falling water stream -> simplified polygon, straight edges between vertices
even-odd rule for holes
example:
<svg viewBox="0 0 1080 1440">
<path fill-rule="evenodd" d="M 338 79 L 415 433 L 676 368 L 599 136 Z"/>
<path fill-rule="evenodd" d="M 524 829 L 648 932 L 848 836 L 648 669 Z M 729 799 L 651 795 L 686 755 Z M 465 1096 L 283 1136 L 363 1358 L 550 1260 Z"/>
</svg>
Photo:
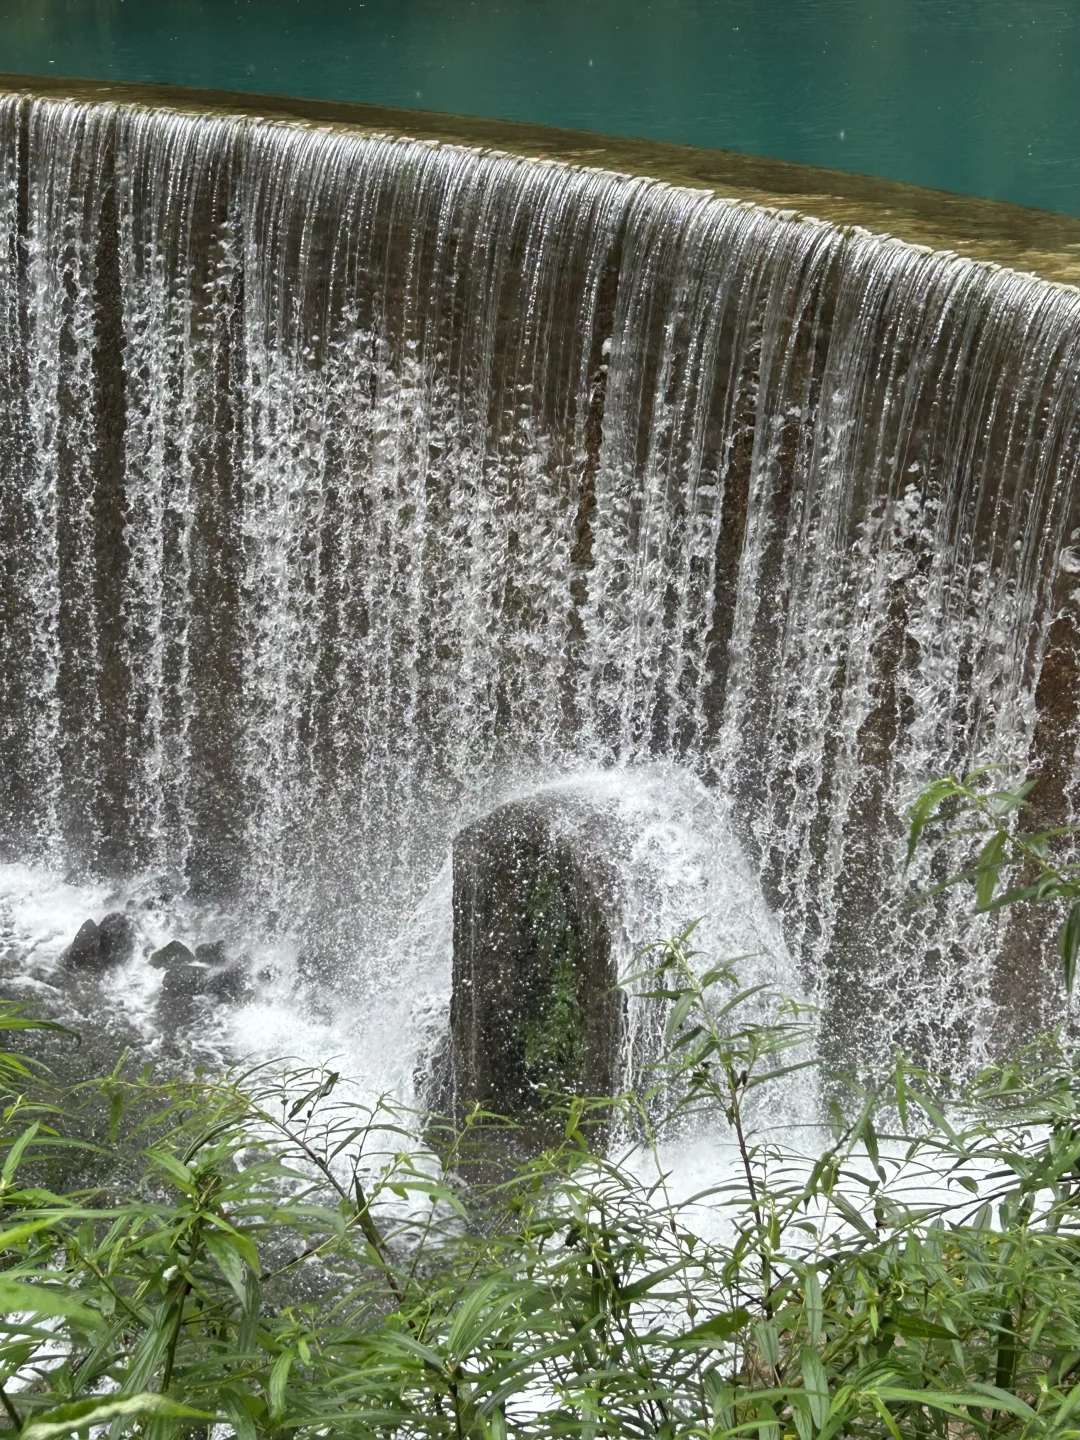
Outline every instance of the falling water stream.
<svg viewBox="0 0 1080 1440">
<path fill-rule="evenodd" d="M 379 1088 L 406 1082 L 447 1004 L 450 842 L 460 826 L 514 795 L 575 783 L 639 814 L 661 900 L 631 926 L 637 944 L 711 906 L 714 946 L 757 935 L 757 968 L 821 1002 L 824 1044 L 862 1061 L 899 1042 L 937 1060 L 973 1056 L 1058 1012 L 1052 951 L 1001 920 L 970 921 L 959 902 L 912 911 L 903 872 L 903 806 L 932 775 L 981 760 L 1007 762 L 1048 776 L 1040 815 L 1065 819 L 1075 796 L 1080 664 L 1080 293 L 1036 277 L 643 178 L 321 125 L 0 95 L 0 830 L 9 968 L 45 984 L 55 955 L 95 904 L 130 903 L 149 944 L 214 921 L 255 955 L 261 993 L 232 1024 L 233 1043 L 272 1051 L 336 1038 Z M 123 989 L 149 1012 L 154 996 L 135 959 Z"/>
</svg>

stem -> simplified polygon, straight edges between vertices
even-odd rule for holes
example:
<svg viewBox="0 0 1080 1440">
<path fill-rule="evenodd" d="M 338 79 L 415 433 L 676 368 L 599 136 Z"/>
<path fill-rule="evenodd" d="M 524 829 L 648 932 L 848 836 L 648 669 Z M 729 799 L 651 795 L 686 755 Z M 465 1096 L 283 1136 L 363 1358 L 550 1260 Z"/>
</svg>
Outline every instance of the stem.
<svg viewBox="0 0 1080 1440">
<path fill-rule="evenodd" d="M 313 1150 L 303 1138 L 266 1111 L 259 1110 L 260 1116 L 273 1126 L 301 1151 L 331 1185 L 341 1199 L 356 1206 L 356 1220 L 376 1257 L 392 1292 L 399 1303 L 403 1300 L 403 1292 L 386 1256 L 384 1241 L 370 1214 L 368 1203 L 359 1181 L 355 1181 L 354 1196 L 339 1182 L 328 1163 Z"/>
<path fill-rule="evenodd" d="M 168 1344 L 162 1381 L 161 1394 L 167 1394 L 171 1382 L 176 1351 L 182 1324 L 184 1304 L 191 1287 L 190 1282 L 185 1276 L 178 1290 L 176 1316 Z"/>
<path fill-rule="evenodd" d="M 458 1440 L 464 1440 L 464 1433 L 462 1427 L 461 1410 L 456 1379 L 451 1375 L 448 1379 L 448 1385 L 453 1403 L 455 1434 Z"/>
<path fill-rule="evenodd" d="M 77 1255 L 81 1261 L 95 1276 L 99 1282 L 128 1313 L 135 1320 L 140 1324 L 146 1324 L 145 1318 L 110 1281 L 93 1259 L 85 1254 L 81 1247 L 76 1243 L 74 1247 Z"/>
<path fill-rule="evenodd" d="M 757 1226 L 761 1229 L 763 1225 L 763 1220 L 758 1193 L 751 1165 L 749 1151 L 746 1141 L 741 1118 L 740 1098 L 737 1078 L 729 1070 L 728 1081 L 731 1092 L 733 1123 L 742 1164 L 751 1200 L 751 1206 Z"/>
<path fill-rule="evenodd" d="M 403 1298 L 403 1292 L 384 1252 L 384 1241 L 370 1214 L 369 1204 L 359 1180 L 355 1180 L 355 1202 L 357 1206 L 357 1219 L 365 1238 L 378 1258 L 388 1284 L 399 1304 Z"/>
<path fill-rule="evenodd" d="M 729 1092 L 731 1116 L 759 1239 L 758 1250 L 762 1266 L 762 1308 L 766 1318 L 772 1319 L 773 1310 L 772 1303 L 771 1263 L 767 1246 L 760 1199 L 752 1169 L 749 1147 L 747 1143 L 741 1117 L 741 1092 L 748 1074 L 745 1070 L 741 1078 L 737 1073 L 722 1039 L 717 1031 L 705 994 L 684 955 L 679 953 L 678 963 L 684 982 L 693 991 L 699 1012 L 721 1057 Z"/>
<path fill-rule="evenodd" d="M 635 1095 L 633 1103 L 634 1109 L 644 1130 L 646 1140 L 663 1194 L 669 1230 L 676 1245 L 682 1254 L 682 1248 L 675 1216 L 675 1209 L 667 1183 L 667 1177 L 660 1160 L 657 1136 L 646 1108 Z M 684 1293 L 688 1320 L 693 1325 L 695 1313 L 695 1302 L 686 1264 L 679 1271 L 679 1281 Z M 706 1403 L 703 1362 L 700 1354 L 693 1360 L 693 1368 L 696 1373 L 700 1404 L 704 1415 Z"/>
<path fill-rule="evenodd" d="M 2 1384 L 0 1386 L 0 1402 L 12 1423 L 16 1431 L 21 1431 L 23 1424 L 20 1414 L 9 1397 Z"/>
</svg>

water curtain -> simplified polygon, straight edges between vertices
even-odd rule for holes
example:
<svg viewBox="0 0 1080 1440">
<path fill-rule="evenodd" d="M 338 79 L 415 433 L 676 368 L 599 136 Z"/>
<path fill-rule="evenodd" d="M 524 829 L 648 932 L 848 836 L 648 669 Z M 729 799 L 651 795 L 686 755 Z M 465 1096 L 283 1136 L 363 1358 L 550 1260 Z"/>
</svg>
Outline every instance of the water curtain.
<svg viewBox="0 0 1080 1440">
<path fill-rule="evenodd" d="M 826 1029 L 852 1054 L 899 1042 L 967 1046 L 1019 1009 L 1034 1022 L 1053 1010 L 1054 962 L 1001 925 L 905 905 L 901 808 L 929 775 L 986 758 L 1041 768 L 1051 820 L 1075 792 L 1080 548 L 1080 295 L 1066 287 L 878 236 L 630 176 L 329 126 L 12 95 L 0 98 L 0 668 L 0 825 L 6 854 L 93 873 L 175 870 L 192 892 L 321 932 L 401 907 L 431 877 L 462 819 L 528 778 L 664 761 L 717 792 L 826 1014 Z"/>
</svg>

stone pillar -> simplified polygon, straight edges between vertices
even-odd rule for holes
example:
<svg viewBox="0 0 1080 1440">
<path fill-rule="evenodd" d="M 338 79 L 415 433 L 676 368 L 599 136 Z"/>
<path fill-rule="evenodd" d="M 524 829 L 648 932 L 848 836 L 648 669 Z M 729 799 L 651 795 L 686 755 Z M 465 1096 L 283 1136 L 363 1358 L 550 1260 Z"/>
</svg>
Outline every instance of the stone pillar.
<svg viewBox="0 0 1080 1440">
<path fill-rule="evenodd" d="M 475 1103 L 524 1124 L 530 1146 L 551 1137 L 543 1118 L 543 1087 L 584 1095 L 609 1096 L 615 1089 L 623 1010 L 615 952 L 620 930 L 609 869 L 580 826 L 559 832 L 560 797 L 549 794 L 538 800 L 510 803 L 459 833 L 454 845 L 454 948 L 449 1057 L 450 1108 L 459 1119 Z"/>
</svg>

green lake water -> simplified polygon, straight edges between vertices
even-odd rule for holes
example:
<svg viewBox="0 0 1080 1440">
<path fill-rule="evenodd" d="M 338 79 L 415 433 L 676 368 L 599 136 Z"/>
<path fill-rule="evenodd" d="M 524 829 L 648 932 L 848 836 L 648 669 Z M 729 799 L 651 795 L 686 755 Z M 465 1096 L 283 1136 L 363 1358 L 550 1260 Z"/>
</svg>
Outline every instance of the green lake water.
<svg viewBox="0 0 1080 1440">
<path fill-rule="evenodd" d="M 608 0 L 98 0 L 0 0 L 0 71 L 167 83 L 354 101 L 505 118 L 726 149 L 852 171 L 1080 215 L 1080 15 L 1075 0 Z"/>
</svg>

